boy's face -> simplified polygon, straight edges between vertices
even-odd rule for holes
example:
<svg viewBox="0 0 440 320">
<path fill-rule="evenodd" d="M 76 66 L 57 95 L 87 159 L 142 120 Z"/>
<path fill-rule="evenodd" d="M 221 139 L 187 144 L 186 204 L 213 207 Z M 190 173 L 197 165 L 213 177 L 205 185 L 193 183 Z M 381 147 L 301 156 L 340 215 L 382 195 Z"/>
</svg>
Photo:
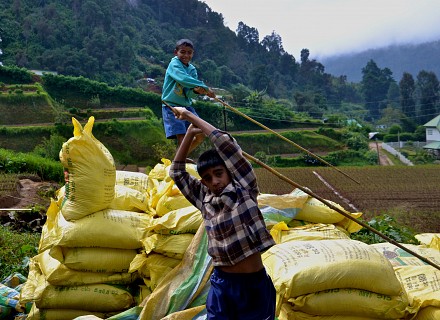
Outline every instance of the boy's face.
<svg viewBox="0 0 440 320">
<path fill-rule="evenodd" d="M 201 176 L 201 182 L 213 193 L 217 196 L 220 195 L 223 190 L 231 181 L 228 169 L 223 165 L 218 165 L 211 168 L 206 169 Z"/>
<path fill-rule="evenodd" d="M 192 59 L 192 58 L 194 54 L 194 49 L 192 48 L 193 47 L 181 45 L 183 46 L 179 46 L 174 52 L 180 61 L 186 65 L 188 65 Z"/>
</svg>

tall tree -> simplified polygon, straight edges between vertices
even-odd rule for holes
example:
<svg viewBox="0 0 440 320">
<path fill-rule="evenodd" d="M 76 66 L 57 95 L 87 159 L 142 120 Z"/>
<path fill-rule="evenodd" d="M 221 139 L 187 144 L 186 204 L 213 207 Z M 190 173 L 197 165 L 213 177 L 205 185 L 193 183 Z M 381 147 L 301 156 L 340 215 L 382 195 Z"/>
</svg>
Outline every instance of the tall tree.
<svg viewBox="0 0 440 320">
<path fill-rule="evenodd" d="M 422 70 L 417 76 L 417 87 L 420 93 L 420 101 L 419 116 L 421 123 L 425 123 L 438 114 L 439 110 L 439 81 L 435 73 Z"/>
<path fill-rule="evenodd" d="M 247 25 L 240 21 L 236 30 L 238 39 L 240 43 L 246 46 L 253 47 L 259 44 L 259 33 L 257 29 L 256 28 L 247 26 Z"/>
<path fill-rule="evenodd" d="M 282 42 L 281 36 L 276 33 L 273 31 L 271 35 L 269 35 L 265 36 L 261 42 L 261 44 L 268 52 L 273 53 L 280 55 L 284 53 L 285 52 L 283 47 Z"/>
<path fill-rule="evenodd" d="M 365 101 L 365 106 L 369 112 L 371 119 L 376 120 L 380 117 L 381 110 L 387 105 L 387 96 L 390 85 L 394 80 L 392 77 L 392 71 L 388 68 L 380 69 L 377 65 L 372 58 L 362 70 L 362 74 L 363 74 L 361 83 Z"/>
<path fill-rule="evenodd" d="M 400 104 L 402 112 L 409 118 L 415 119 L 416 113 L 416 105 L 414 97 L 416 87 L 415 82 L 413 77 L 410 73 L 404 72 L 401 79 L 399 83 L 400 97 Z"/>
</svg>

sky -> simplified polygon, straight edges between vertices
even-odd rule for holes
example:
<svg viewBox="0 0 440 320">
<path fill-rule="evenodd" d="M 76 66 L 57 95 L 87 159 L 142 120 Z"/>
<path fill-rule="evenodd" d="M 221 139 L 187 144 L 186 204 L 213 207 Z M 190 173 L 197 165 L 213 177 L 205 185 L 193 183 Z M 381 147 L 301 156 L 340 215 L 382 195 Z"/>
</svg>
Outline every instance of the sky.
<svg viewBox="0 0 440 320">
<path fill-rule="evenodd" d="M 440 40 L 440 0 L 269 0 L 202 0 L 214 11 L 223 15 L 225 25 L 235 32 L 240 21 L 251 27 L 257 28 L 261 40 L 274 32 L 281 36 L 283 49 L 298 59 L 303 48 L 309 49 L 311 58 L 322 58 L 349 53 L 384 47 L 395 44 L 421 43 L 431 41 Z"/>
</svg>

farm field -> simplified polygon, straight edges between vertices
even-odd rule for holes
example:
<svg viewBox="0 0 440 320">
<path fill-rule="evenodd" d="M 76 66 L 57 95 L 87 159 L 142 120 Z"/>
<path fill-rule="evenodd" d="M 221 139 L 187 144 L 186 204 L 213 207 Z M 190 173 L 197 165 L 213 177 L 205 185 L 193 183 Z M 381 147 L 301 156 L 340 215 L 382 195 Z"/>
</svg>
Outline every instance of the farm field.
<svg viewBox="0 0 440 320">
<path fill-rule="evenodd" d="M 427 232 L 440 232 L 440 168 L 437 164 L 427 166 L 382 166 L 360 167 L 339 167 L 339 169 L 361 183 L 358 184 L 332 168 L 327 167 L 293 168 L 276 168 L 277 171 L 301 186 L 306 187 L 316 194 L 328 200 L 338 203 L 350 212 L 358 211 L 363 212 L 362 218 L 367 220 L 377 215 L 387 214 L 393 217 L 400 223 L 420 233 Z M 263 168 L 257 168 L 256 171 L 261 193 L 284 194 L 290 192 L 295 188 Z M 328 185 L 319 179 L 317 174 L 326 181 Z M 334 191 L 340 194 L 340 198 Z"/>
</svg>

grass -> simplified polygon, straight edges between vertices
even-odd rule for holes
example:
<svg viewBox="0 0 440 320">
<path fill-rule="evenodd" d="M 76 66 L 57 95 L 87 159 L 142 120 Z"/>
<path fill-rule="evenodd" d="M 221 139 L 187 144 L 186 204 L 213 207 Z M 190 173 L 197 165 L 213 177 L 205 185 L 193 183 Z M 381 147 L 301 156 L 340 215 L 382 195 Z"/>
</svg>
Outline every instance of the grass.
<svg viewBox="0 0 440 320">
<path fill-rule="evenodd" d="M 39 240 L 41 235 L 38 233 L 29 233 L 17 232 L 0 225 L 0 280 L 4 279 L 15 272 L 18 272 L 27 277 L 28 273 L 28 263 L 29 259 L 37 254 Z"/>
</svg>

